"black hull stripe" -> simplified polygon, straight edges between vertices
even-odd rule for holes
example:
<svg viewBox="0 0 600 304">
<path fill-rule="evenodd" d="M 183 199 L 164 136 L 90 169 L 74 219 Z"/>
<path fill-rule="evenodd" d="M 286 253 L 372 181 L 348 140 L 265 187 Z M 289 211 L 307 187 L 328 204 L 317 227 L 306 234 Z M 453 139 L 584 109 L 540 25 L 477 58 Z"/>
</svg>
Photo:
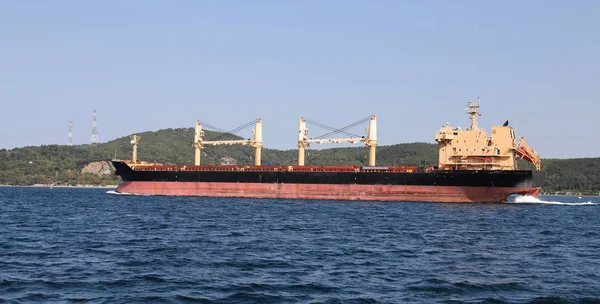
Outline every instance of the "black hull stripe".
<svg viewBox="0 0 600 304">
<path fill-rule="evenodd" d="M 496 171 L 484 170 L 459 170 L 447 171 L 439 170 L 428 173 L 372 172 L 221 172 L 217 171 L 207 172 L 179 171 L 134 171 L 126 164 L 122 162 L 112 162 L 116 169 L 116 174 L 121 176 L 124 181 L 155 181 L 178 182 L 212 182 L 245 183 L 326 184 L 392 185 L 425 186 L 456 186 L 541 188 L 544 177 L 542 172 L 526 170 L 500 170 Z"/>
</svg>

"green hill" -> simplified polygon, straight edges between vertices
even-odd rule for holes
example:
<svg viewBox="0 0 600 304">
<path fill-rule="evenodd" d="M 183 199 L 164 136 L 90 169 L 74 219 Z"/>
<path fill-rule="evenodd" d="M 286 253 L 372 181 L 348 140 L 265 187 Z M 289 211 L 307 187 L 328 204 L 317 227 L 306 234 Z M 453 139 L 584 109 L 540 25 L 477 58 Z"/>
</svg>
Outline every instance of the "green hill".
<svg viewBox="0 0 600 304">
<path fill-rule="evenodd" d="M 0 184 L 21 185 L 48 184 L 65 184 L 72 185 L 83 184 L 106 185 L 120 183 L 119 177 L 112 175 L 100 175 L 80 172 L 90 162 L 110 160 L 114 158 L 131 159 L 131 147 L 129 135 L 92 147 L 86 145 L 72 146 L 49 145 L 0 150 Z M 597 194 L 600 190 L 600 158 L 585 158 L 581 159 L 543 159 L 542 167 L 547 177 L 543 191 L 548 192 L 565 191 Z M 141 139 L 138 146 L 138 159 L 166 164 L 189 164 L 193 162 L 193 153 L 192 142 L 195 131 L 191 128 L 179 128 L 140 133 Z M 377 147 L 377 165 L 419 165 L 423 160 L 428 164 L 437 164 L 437 148 L 435 144 L 423 143 L 409 143 Z M 334 148 L 319 150 L 309 149 L 306 158 L 307 165 L 366 165 L 368 150 L 366 146 L 344 148 Z M 202 163 L 209 165 L 220 164 L 224 157 L 233 158 L 240 166 L 253 164 L 254 151 L 252 147 L 236 145 L 222 145 L 203 148 Z M 263 164 L 284 165 L 294 165 L 297 161 L 297 150 L 278 150 L 264 148 L 262 155 Z M 206 138 L 211 139 L 221 134 L 206 130 Z M 235 135 L 225 134 L 220 139 L 241 139 Z M 520 161 L 521 168 L 529 165 Z"/>
</svg>

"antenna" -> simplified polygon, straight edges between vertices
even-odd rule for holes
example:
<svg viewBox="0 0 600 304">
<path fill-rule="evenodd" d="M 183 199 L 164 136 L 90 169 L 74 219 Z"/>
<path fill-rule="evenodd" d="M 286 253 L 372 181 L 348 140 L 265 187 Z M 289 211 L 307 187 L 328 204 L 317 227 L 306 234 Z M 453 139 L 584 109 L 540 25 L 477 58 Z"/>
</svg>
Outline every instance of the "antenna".
<svg viewBox="0 0 600 304">
<path fill-rule="evenodd" d="M 68 141 L 67 145 L 70 146 L 72 146 L 72 129 L 73 121 L 68 121 Z"/>
<path fill-rule="evenodd" d="M 94 109 L 93 112 L 93 119 L 92 128 L 91 141 L 90 146 L 97 146 L 98 144 L 98 137 L 97 126 L 96 113 L 96 109 Z"/>
</svg>

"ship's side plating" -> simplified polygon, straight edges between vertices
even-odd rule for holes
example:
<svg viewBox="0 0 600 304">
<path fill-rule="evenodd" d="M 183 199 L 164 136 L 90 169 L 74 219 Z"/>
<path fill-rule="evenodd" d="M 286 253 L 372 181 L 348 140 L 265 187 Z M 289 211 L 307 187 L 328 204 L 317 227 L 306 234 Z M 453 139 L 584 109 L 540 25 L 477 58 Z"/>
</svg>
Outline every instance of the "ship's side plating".
<svg viewBox="0 0 600 304">
<path fill-rule="evenodd" d="M 454 202 L 498 202 L 506 200 L 512 193 L 537 196 L 543 177 L 538 171 L 524 170 L 434 170 L 430 172 L 365 172 L 301 172 L 287 171 L 283 168 L 274 168 L 264 167 L 263 172 L 241 167 L 232 167 L 225 171 L 215 166 L 212 172 L 209 167 L 175 167 L 161 171 L 149 168 L 139 168 L 135 171 L 125 162 L 115 161 L 116 174 L 120 175 L 125 182 L 117 188 L 117 192 L 154 195 L 209 196 L 232 197 L 325 199 Z M 195 171 L 199 168 L 203 171 Z"/>
</svg>

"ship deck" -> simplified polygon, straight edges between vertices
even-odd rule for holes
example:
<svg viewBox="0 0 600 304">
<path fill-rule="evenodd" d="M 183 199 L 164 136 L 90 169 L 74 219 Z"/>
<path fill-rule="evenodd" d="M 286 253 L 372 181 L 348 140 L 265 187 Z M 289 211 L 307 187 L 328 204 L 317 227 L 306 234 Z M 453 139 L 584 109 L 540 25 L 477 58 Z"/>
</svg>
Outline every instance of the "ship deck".
<svg viewBox="0 0 600 304">
<path fill-rule="evenodd" d="M 352 166 L 241 166 L 237 165 L 201 166 L 188 165 L 190 166 L 168 165 L 142 165 L 128 164 L 133 171 L 152 171 L 167 172 L 172 171 L 211 172 L 330 172 L 334 173 L 345 172 L 396 172 L 401 173 L 424 172 L 430 172 L 434 170 L 434 167 L 402 166 L 380 166 L 374 167 Z"/>
</svg>

